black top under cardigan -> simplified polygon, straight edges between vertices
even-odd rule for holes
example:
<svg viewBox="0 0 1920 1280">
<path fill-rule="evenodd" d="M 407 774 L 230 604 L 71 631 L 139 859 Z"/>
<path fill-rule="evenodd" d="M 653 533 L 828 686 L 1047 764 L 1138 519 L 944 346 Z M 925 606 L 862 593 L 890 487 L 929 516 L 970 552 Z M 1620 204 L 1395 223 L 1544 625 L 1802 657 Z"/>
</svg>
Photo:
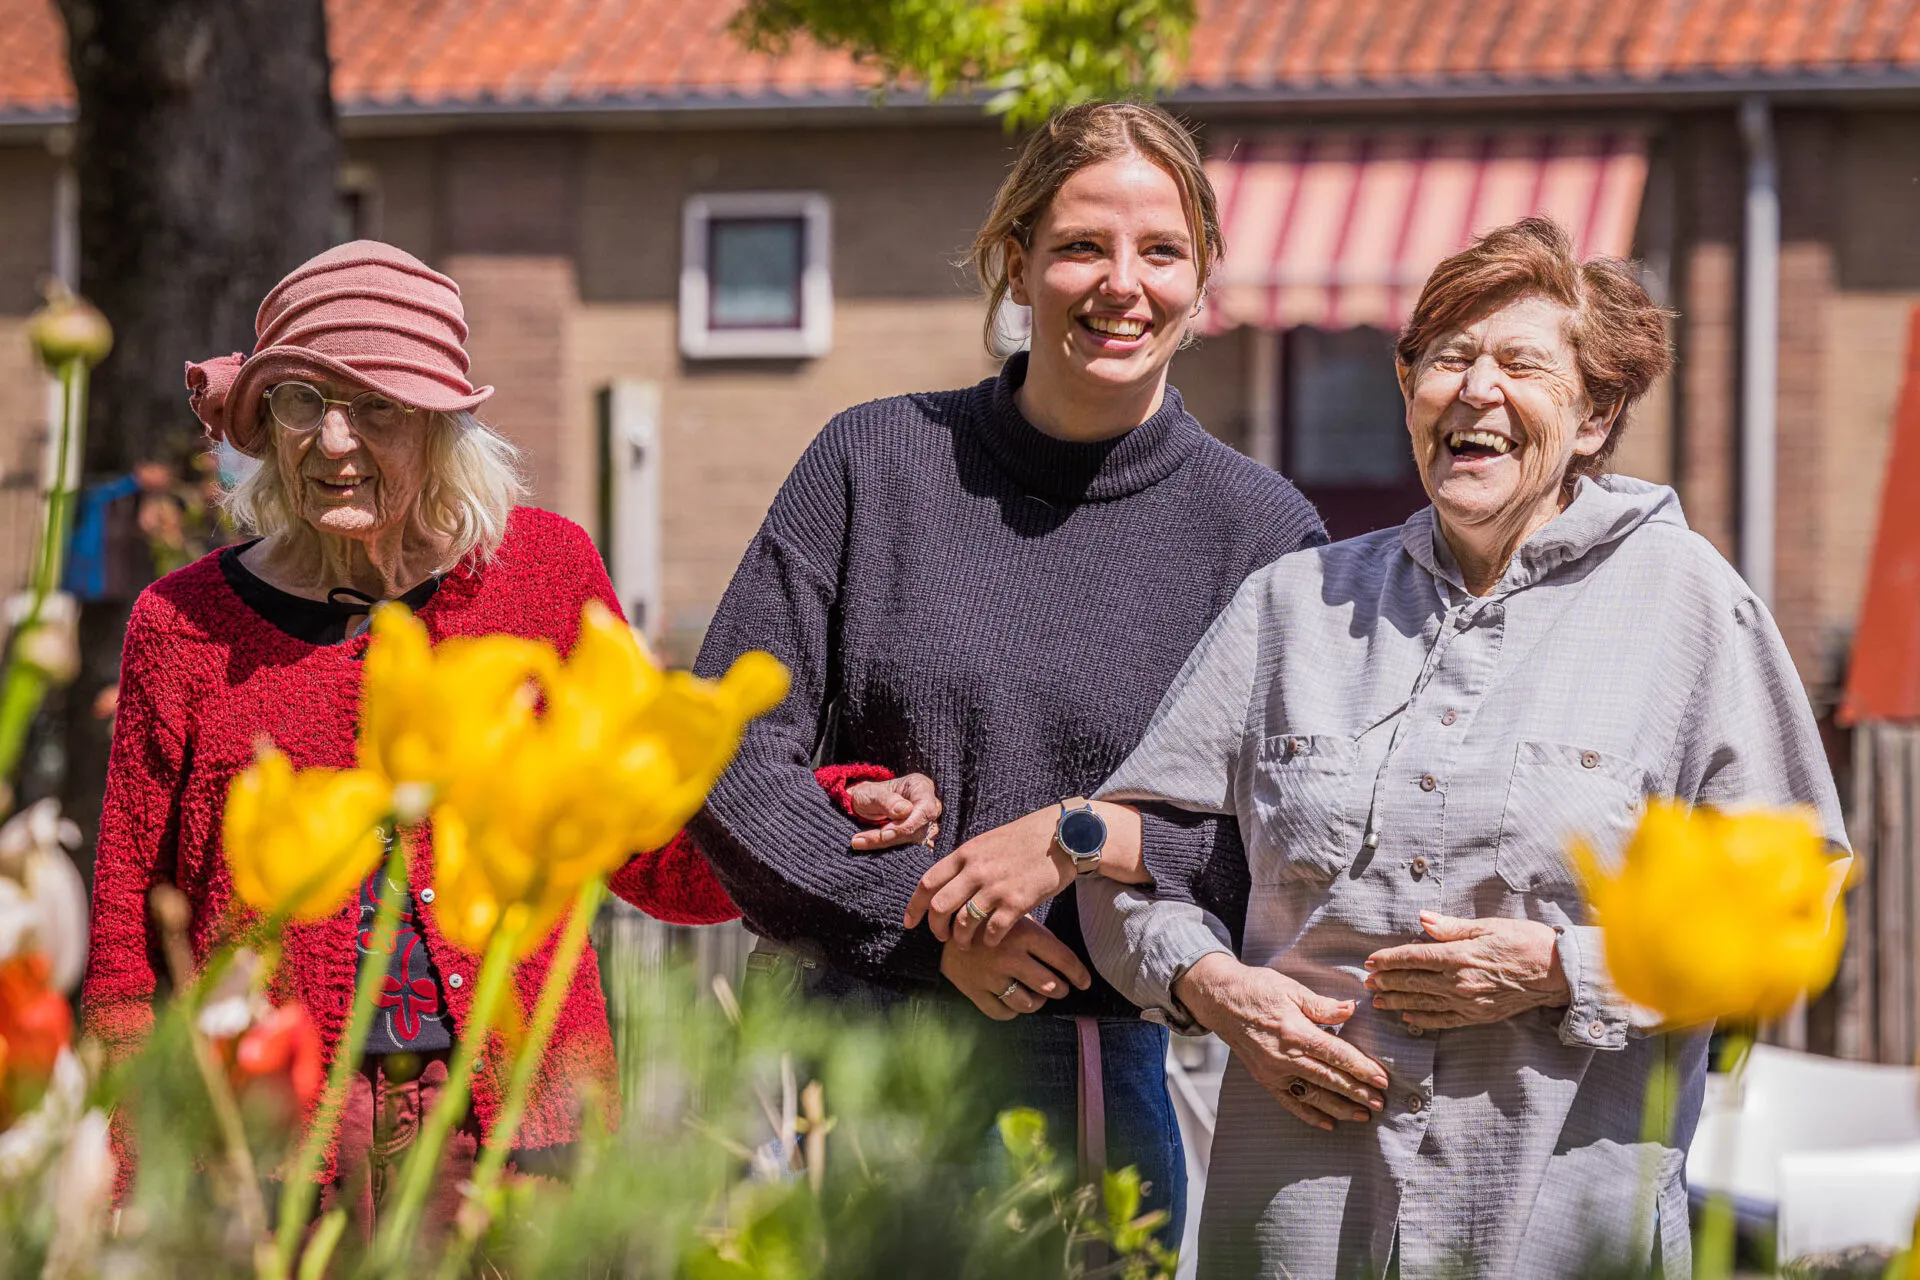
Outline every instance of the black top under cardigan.
<svg viewBox="0 0 1920 1280">
<path fill-rule="evenodd" d="M 1170 386 L 1158 413 L 1126 435 L 1090 445 L 1049 438 L 1026 421 L 1013 400 L 1027 368 L 1024 353 L 974 388 L 873 401 L 836 416 L 810 445 L 783 486 L 721 601 L 695 667 L 716 676 L 747 649 L 768 649 L 792 669 L 794 688 L 782 707 L 750 725 L 740 752 L 692 828 L 752 929 L 855 975 L 906 991 L 937 982 L 941 945 L 925 927 L 908 932 L 899 923 L 917 881 L 934 860 L 965 840 L 1071 795 L 1090 793 L 1129 753 L 1186 657 L 1247 575 L 1286 552 L 1327 540 L 1315 510 L 1288 481 L 1206 434 Z M 823 794 L 809 767 L 833 708 L 833 757 L 930 775 L 947 807 L 937 849 L 849 850 L 854 823 Z M 1230 902 L 1247 876 L 1235 824 L 1165 809 L 1147 813 L 1143 854 L 1161 894 Z M 1048 1012 L 1125 1016 L 1133 1007 L 1096 975 L 1094 988 L 1048 1004 Z M 1035 913 L 1085 960 L 1072 887 Z"/>
</svg>

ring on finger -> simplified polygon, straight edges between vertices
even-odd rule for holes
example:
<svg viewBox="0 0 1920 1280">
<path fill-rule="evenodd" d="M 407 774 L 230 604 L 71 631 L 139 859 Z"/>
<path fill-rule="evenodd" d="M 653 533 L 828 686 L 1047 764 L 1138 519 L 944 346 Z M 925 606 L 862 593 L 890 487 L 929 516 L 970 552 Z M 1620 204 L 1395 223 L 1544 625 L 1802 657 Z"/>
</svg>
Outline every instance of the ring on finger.
<svg viewBox="0 0 1920 1280">
<path fill-rule="evenodd" d="M 964 910 L 969 916 L 977 921 L 986 921 L 991 913 L 981 908 L 973 899 L 968 899 L 964 905 Z"/>
<path fill-rule="evenodd" d="M 1309 1087 L 1305 1081 L 1295 1078 L 1287 1087 L 1290 1094 L 1297 1099 L 1304 1099 L 1307 1095 Z"/>
<path fill-rule="evenodd" d="M 1022 989 L 1022 984 L 1017 980 L 1010 982 L 1009 986 L 996 997 L 1000 1001 L 1004 1003 L 1014 994 Z"/>
</svg>

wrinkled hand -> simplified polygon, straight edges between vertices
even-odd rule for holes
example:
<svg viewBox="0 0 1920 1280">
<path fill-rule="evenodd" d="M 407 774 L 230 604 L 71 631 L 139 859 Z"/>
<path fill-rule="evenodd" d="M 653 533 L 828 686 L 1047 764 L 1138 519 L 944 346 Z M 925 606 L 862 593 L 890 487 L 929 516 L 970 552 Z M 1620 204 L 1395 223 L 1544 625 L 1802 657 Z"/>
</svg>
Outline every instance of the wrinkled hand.
<svg viewBox="0 0 1920 1280">
<path fill-rule="evenodd" d="M 1551 927 L 1537 921 L 1502 918 L 1460 919 L 1422 911 L 1420 922 L 1435 942 L 1404 945 L 1375 952 L 1365 963 L 1370 972 L 1365 981 L 1377 1009 L 1400 1012 L 1405 1024 L 1431 1030 L 1497 1022 L 1535 1008 L 1568 1004 L 1572 995 L 1555 946 L 1557 936 Z"/>
<path fill-rule="evenodd" d="M 949 940 L 944 948 L 940 972 L 990 1018 L 1003 1021 L 1040 1009 L 1048 999 L 1067 995 L 1069 986 L 1084 990 L 1091 984 L 1090 974 L 1072 951 L 1044 926 L 1023 916 L 999 946 L 965 948 Z"/>
<path fill-rule="evenodd" d="M 870 829 L 855 833 L 850 840 L 850 847 L 857 851 L 868 852 L 915 844 L 931 845 L 938 836 L 943 807 L 932 780 L 924 774 L 910 773 L 893 779 L 857 782 L 846 788 L 855 819 L 875 825 Z"/>
<path fill-rule="evenodd" d="M 1201 1024 L 1221 1037 L 1254 1077 L 1287 1111 L 1316 1128 L 1331 1131 L 1336 1120 L 1363 1122 L 1382 1108 L 1389 1079 L 1383 1066 L 1321 1027 L 1342 1025 L 1354 1014 L 1356 1003 L 1325 998 L 1270 968 L 1246 965 L 1226 953 L 1213 953 L 1196 962 L 1175 984 L 1174 995 Z"/>
<path fill-rule="evenodd" d="M 1069 858 L 1053 846 L 1058 809 L 1043 809 L 974 837 L 934 864 L 921 879 L 907 907 L 902 924 L 911 930 L 925 917 L 937 938 L 967 948 L 977 939 L 989 947 L 998 946 L 1033 908 L 1071 885 L 1076 874 Z M 980 914 L 961 908 L 970 901 Z"/>
</svg>

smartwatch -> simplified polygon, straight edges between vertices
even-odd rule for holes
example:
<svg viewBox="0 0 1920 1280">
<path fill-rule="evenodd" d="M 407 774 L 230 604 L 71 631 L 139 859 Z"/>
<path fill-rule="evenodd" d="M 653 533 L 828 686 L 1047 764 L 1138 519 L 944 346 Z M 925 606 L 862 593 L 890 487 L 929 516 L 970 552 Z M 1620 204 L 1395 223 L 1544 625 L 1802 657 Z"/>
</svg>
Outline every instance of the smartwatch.
<svg viewBox="0 0 1920 1280">
<path fill-rule="evenodd" d="M 1054 845 L 1069 857 L 1077 874 L 1084 875 L 1098 871 L 1108 835 L 1107 825 L 1086 799 L 1074 797 L 1062 801 L 1054 838 Z"/>
</svg>

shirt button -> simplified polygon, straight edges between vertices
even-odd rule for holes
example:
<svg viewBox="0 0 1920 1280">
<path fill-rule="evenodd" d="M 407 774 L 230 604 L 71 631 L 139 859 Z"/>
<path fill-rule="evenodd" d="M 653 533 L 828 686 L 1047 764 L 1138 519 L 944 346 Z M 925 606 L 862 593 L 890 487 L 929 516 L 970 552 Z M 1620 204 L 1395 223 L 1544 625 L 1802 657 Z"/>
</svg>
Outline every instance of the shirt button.
<svg viewBox="0 0 1920 1280">
<path fill-rule="evenodd" d="M 457 973 L 453 973 L 448 977 L 447 982 L 449 987 L 456 990 L 460 989 L 464 984 L 464 980 L 461 974 Z"/>
<path fill-rule="evenodd" d="M 1590 751 L 1582 752 L 1580 759 L 1583 767 L 1589 769 L 1597 768 L 1600 761 L 1598 753 Z"/>
<path fill-rule="evenodd" d="M 1422 777 L 1419 784 L 1422 790 L 1426 792 L 1433 792 L 1438 786 L 1437 780 L 1433 775 L 1429 774 Z"/>
<path fill-rule="evenodd" d="M 1446 726 L 1451 726 L 1457 721 L 1457 713 L 1452 710 L 1448 710 L 1441 716 L 1441 723 Z"/>
<path fill-rule="evenodd" d="M 420 892 L 419 896 L 421 903 L 430 904 L 435 900 L 435 891 L 431 888 L 425 888 Z"/>
<path fill-rule="evenodd" d="M 1417 1038 L 1424 1035 L 1424 1028 L 1417 1024 L 1406 1024 L 1405 1028 L 1408 1035 Z"/>
<path fill-rule="evenodd" d="M 1607 1030 L 1606 1024 L 1603 1021 L 1595 1020 L 1589 1023 L 1588 1030 L 1590 1035 L 1595 1038 L 1600 1038 L 1604 1036 Z"/>
<path fill-rule="evenodd" d="M 1429 861 L 1423 856 L 1417 856 L 1411 860 L 1410 869 L 1415 879 L 1424 876 L 1429 869 Z"/>
<path fill-rule="evenodd" d="M 1414 1114 L 1420 1114 L 1424 1109 L 1425 1105 L 1425 1101 L 1422 1096 L 1418 1094 L 1414 1094 L 1409 1097 L 1407 1102 L 1408 1110 Z"/>
</svg>

